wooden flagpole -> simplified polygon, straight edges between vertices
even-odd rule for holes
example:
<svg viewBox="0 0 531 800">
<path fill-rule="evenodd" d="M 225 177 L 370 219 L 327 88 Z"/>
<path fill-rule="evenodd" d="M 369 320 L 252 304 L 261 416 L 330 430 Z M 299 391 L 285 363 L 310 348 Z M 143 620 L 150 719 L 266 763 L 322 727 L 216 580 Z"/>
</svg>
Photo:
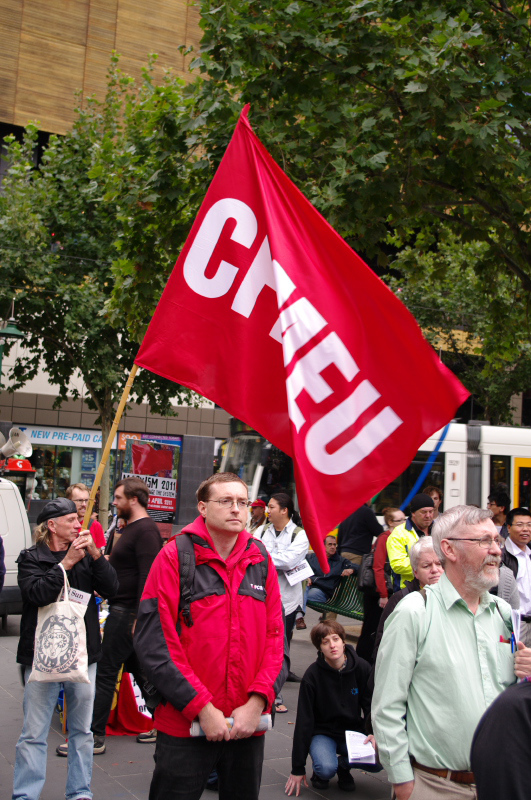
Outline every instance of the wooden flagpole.
<svg viewBox="0 0 531 800">
<path fill-rule="evenodd" d="M 125 406 L 127 402 L 134 379 L 138 370 L 138 365 L 134 364 L 131 370 L 115 415 L 114 421 L 104 448 L 93 486 L 92 487 L 89 500 L 83 521 L 83 530 L 87 529 L 90 519 L 94 503 L 96 496 L 110 452 L 114 438 L 117 432 Z"/>
</svg>

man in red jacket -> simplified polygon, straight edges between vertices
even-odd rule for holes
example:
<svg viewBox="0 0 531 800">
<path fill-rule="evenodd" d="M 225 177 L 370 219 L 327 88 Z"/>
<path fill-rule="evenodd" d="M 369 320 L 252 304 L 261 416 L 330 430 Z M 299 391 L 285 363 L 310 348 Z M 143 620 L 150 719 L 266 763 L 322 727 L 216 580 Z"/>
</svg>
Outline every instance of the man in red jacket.
<svg viewBox="0 0 531 800">
<path fill-rule="evenodd" d="M 249 504 L 246 484 L 232 473 L 217 473 L 201 484 L 197 492 L 199 517 L 161 551 L 151 569 L 140 604 L 135 637 L 135 648 L 148 678 L 164 699 L 155 711 L 155 726 L 158 731 L 155 759 L 156 764 L 149 795 L 150 800 L 200 799 L 212 769 L 218 770 L 220 800 L 258 800 L 264 749 L 264 736 L 255 734 L 262 714 L 269 711 L 276 695 L 283 660 L 284 632 L 281 601 L 276 571 L 264 547 L 245 530 Z M 195 564 L 188 605 L 181 599 L 186 559 L 179 565 L 179 537 L 185 535 L 192 539 Z M 197 719 L 206 736 L 190 738 L 190 725 Z M 233 717 L 235 723 L 228 729 L 225 717 Z"/>
</svg>

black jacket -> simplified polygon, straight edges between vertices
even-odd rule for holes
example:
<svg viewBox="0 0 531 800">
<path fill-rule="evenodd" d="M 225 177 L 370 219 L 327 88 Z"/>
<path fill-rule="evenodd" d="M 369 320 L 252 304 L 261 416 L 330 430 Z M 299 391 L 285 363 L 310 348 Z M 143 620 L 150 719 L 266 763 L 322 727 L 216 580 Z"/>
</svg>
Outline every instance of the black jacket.
<svg viewBox="0 0 531 800">
<path fill-rule="evenodd" d="M 64 584 L 63 572 L 54 556 L 46 544 L 39 544 L 21 552 L 17 560 L 18 568 L 18 582 L 21 592 L 23 603 L 17 658 L 18 663 L 31 666 L 33 661 L 35 634 L 39 608 L 48 605 L 56 600 Z M 101 639 L 97 608 L 94 596 L 94 591 L 106 598 L 112 597 L 118 590 L 118 582 L 115 570 L 103 556 L 95 560 L 87 553 L 84 558 L 67 571 L 67 577 L 71 587 L 92 594 L 85 616 L 88 661 L 89 665 L 101 659 Z"/>
<path fill-rule="evenodd" d="M 312 737 L 316 735 L 325 735 L 337 740 L 345 741 L 345 730 L 364 732 L 370 732 L 370 717 L 371 695 L 367 688 L 367 681 L 371 668 L 368 662 L 358 656 L 351 646 L 346 645 L 347 663 L 343 670 L 339 671 L 329 666 L 321 653 L 304 674 L 300 687 L 292 753 L 292 775 L 303 775 Z"/>
<path fill-rule="evenodd" d="M 517 578 L 518 570 L 518 559 L 504 547 L 502 551 L 501 561 L 513 572 L 515 578 Z M 528 551 L 527 555 L 531 558 L 531 547 L 527 546 Z"/>
<path fill-rule="evenodd" d="M 346 569 L 350 569 L 357 573 L 358 565 L 354 564 L 336 553 L 327 560 L 331 571 L 328 574 L 324 575 L 315 553 L 311 553 L 307 557 L 308 562 L 314 572 L 314 577 L 311 578 L 311 585 L 321 590 L 330 598 L 333 594 L 341 579 L 342 572 Z"/>
</svg>

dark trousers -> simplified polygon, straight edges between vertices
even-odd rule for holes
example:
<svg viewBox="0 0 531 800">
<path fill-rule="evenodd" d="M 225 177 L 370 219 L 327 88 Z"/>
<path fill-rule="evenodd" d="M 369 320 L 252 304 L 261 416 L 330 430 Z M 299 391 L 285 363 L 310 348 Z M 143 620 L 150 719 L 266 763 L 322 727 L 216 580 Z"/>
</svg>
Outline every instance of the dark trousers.
<svg viewBox="0 0 531 800">
<path fill-rule="evenodd" d="M 106 620 L 102 645 L 102 657 L 97 666 L 95 697 L 91 729 L 94 734 L 101 736 L 105 736 L 107 722 L 111 709 L 117 679 L 122 664 L 126 665 L 127 671 L 132 673 L 138 685 L 142 688 L 144 681 L 133 647 L 132 627 L 136 618 L 136 611 L 111 605 L 109 614 Z"/>
<path fill-rule="evenodd" d="M 375 640 L 375 636 L 383 609 L 379 605 L 379 594 L 364 593 L 364 619 L 361 633 L 356 647 L 356 651 L 359 656 L 372 664 Z"/>
<path fill-rule="evenodd" d="M 199 800 L 204 790 L 209 776 L 213 770 L 217 770 L 219 782 L 219 800 L 258 800 L 261 781 L 265 736 L 254 736 L 242 739 L 217 742 L 208 742 L 205 737 L 187 738 L 174 737 L 158 731 L 154 760 L 156 764 L 149 792 L 149 800 Z"/>
<path fill-rule="evenodd" d="M 296 616 L 300 608 L 298 608 L 285 617 L 285 633 L 287 638 L 288 648 L 291 642 L 292 637 L 295 624 Z"/>
</svg>

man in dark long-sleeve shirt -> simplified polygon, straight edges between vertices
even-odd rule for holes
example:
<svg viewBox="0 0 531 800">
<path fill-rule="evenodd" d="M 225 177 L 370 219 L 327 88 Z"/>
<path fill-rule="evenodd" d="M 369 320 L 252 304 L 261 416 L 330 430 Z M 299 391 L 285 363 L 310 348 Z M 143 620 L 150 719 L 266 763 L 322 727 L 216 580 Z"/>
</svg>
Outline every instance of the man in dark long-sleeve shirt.
<svg viewBox="0 0 531 800">
<path fill-rule="evenodd" d="M 371 550 L 373 538 L 379 535 L 383 530 L 374 513 L 367 505 L 363 505 L 339 525 L 338 532 L 338 550 L 341 556 L 356 564 L 361 564 L 362 556 Z"/>
</svg>

